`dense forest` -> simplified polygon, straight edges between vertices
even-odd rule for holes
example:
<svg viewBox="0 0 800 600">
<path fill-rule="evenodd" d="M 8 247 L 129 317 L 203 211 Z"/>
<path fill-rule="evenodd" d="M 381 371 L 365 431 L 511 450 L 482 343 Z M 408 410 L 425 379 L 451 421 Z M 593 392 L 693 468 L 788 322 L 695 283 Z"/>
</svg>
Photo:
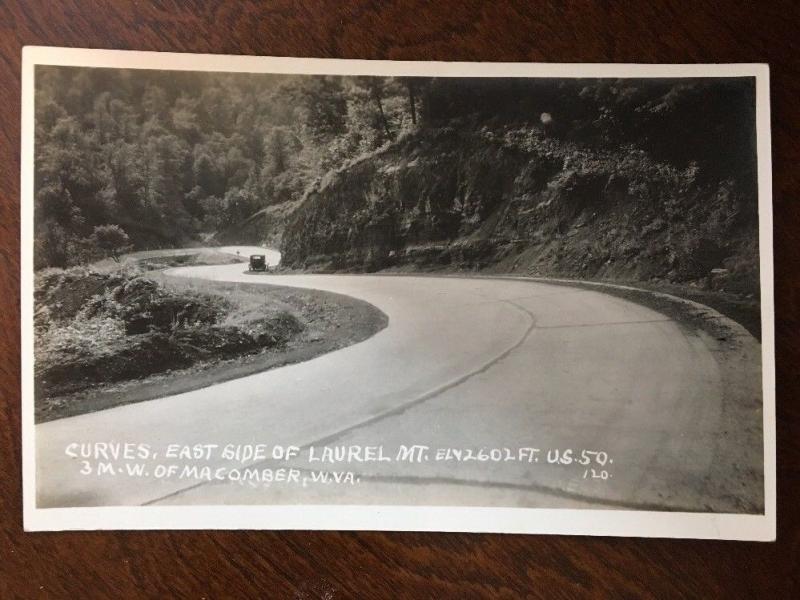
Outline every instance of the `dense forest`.
<svg viewBox="0 0 800 600">
<path fill-rule="evenodd" d="M 35 192 L 36 266 L 67 266 L 93 260 L 104 248 L 137 249 L 179 246 L 205 240 L 218 231 L 231 228 L 260 209 L 300 198 L 306 187 L 329 170 L 398 138 L 417 121 L 414 80 L 368 77 L 330 77 L 39 67 L 36 72 Z"/>
</svg>

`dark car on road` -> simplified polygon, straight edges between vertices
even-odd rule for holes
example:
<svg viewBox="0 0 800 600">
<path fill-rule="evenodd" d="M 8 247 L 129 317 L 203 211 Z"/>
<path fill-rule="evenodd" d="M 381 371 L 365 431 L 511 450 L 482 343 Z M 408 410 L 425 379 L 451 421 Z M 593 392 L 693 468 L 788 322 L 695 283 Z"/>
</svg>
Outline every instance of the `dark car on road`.
<svg viewBox="0 0 800 600">
<path fill-rule="evenodd" d="M 249 271 L 266 271 L 267 267 L 265 257 L 265 255 L 251 255 L 249 259 Z"/>
</svg>

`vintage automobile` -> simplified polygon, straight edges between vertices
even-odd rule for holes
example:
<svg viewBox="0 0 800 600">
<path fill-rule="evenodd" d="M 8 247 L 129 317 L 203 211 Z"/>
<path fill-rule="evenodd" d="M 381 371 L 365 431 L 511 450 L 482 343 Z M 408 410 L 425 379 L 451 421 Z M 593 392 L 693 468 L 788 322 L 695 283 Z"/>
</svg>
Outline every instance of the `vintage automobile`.
<svg viewBox="0 0 800 600">
<path fill-rule="evenodd" d="M 251 255 L 249 258 L 249 271 L 267 271 L 267 266 L 265 258 L 265 255 Z"/>
</svg>

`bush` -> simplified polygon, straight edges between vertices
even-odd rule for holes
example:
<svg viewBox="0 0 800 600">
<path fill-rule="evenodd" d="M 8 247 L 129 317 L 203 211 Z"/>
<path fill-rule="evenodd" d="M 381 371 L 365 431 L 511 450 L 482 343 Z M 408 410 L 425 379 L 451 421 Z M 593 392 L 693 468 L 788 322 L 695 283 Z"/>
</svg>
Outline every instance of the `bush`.
<svg viewBox="0 0 800 600">
<path fill-rule="evenodd" d="M 119 225 L 114 224 L 95 226 L 90 239 L 91 244 L 106 256 L 112 258 L 115 262 L 119 262 L 119 256 L 128 251 L 132 248 L 128 235 Z"/>
</svg>

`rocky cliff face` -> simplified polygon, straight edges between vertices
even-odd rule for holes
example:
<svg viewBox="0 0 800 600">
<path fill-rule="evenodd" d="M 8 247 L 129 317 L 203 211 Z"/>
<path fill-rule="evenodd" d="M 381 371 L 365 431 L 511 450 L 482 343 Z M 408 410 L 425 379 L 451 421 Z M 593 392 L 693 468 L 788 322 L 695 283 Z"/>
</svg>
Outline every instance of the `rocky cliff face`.
<svg viewBox="0 0 800 600">
<path fill-rule="evenodd" d="M 721 289 L 746 294 L 758 292 L 757 207 L 754 186 L 731 179 L 708 179 L 694 163 L 683 169 L 656 161 L 634 146 L 611 150 L 586 147 L 558 140 L 537 127 L 501 127 L 425 129 L 328 175 L 308 192 L 287 223 L 282 242 L 283 265 L 320 271 L 433 270 L 473 270 L 570 277 L 710 283 Z"/>
</svg>

